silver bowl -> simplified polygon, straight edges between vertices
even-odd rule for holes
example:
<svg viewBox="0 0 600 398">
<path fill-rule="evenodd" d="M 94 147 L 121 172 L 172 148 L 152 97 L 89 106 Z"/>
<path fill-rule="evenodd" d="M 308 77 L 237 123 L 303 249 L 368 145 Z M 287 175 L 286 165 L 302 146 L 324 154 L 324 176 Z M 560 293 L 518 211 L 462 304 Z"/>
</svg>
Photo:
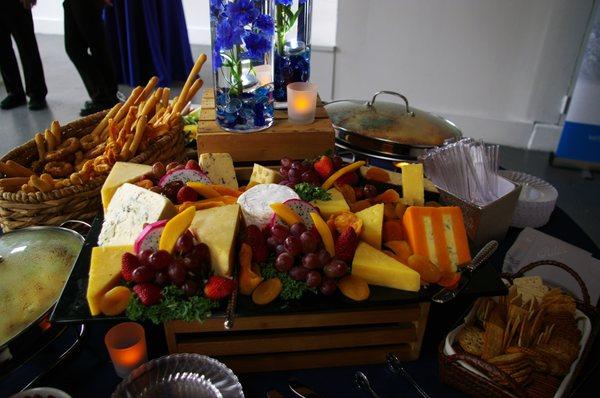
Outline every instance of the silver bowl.
<svg viewBox="0 0 600 398">
<path fill-rule="evenodd" d="M 172 397 L 181 398 L 185 397 L 204 398 L 244 398 L 242 387 L 235 374 L 221 362 L 206 356 L 195 354 L 173 354 L 150 361 L 137 368 L 125 379 L 119 384 L 116 390 L 112 395 L 113 398 L 148 397 Z"/>
</svg>

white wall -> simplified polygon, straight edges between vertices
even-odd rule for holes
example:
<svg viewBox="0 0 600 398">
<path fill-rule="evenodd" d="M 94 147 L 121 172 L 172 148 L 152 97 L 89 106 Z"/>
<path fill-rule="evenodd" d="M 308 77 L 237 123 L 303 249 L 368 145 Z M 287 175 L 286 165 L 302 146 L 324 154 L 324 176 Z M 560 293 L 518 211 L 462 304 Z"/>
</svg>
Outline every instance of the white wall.
<svg viewBox="0 0 600 398">
<path fill-rule="evenodd" d="M 490 141 L 516 146 L 527 146 L 536 121 L 545 124 L 557 124 L 560 118 L 560 103 L 569 88 L 594 0 L 382 0 L 376 1 L 344 0 L 339 2 L 336 63 L 334 78 L 334 98 L 368 98 L 374 91 L 386 89 L 404 93 L 415 106 L 446 115 L 455 121 L 467 136 L 480 137 Z M 560 129 L 541 144 L 552 150 Z"/>
</svg>

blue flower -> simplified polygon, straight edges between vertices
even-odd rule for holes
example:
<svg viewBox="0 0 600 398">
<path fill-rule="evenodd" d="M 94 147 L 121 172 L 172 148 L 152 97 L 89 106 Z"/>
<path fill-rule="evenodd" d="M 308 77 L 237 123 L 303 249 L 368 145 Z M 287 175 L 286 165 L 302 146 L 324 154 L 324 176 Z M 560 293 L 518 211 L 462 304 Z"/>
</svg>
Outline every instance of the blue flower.
<svg viewBox="0 0 600 398">
<path fill-rule="evenodd" d="M 263 35 L 268 36 L 272 36 L 274 32 L 274 22 L 271 16 L 264 14 L 260 14 L 256 19 L 254 23 L 254 27 L 258 29 Z"/>
<path fill-rule="evenodd" d="M 253 22 L 259 16 L 259 11 L 252 0 L 236 0 L 228 4 L 226 11 L 229 18 L 237 23 L 241 26 L 244 26 Z"/>
<path fill-rule="evenodd" d="M 244 29 L 236 24 L 232 23 L 229 18 L 223 18 L 218 24 L 216 28 L 216 32 L 215 47 L 226 50 L 231 49 L 234 45 L 242 43 L 242 36 L 244 32 Z"/>
<path fill-rule="evenodd" d="M 276 5 L 289 6 L 291 6 L 293 1 L 294 0 L 275 0 Z"/>
<path fill-rule="evenodd" d="M 305 4 L 307 1 L 308 0 L 299 0 L 299 4 Z"/>
<path fill-rule="evenodd" d="M 245 55 L 250 59 L 261 59 L 265 54 L 271 50 L 272 43 L 270 38 L 266 37 L 263 35 L 251 32 L 246 34 L 244 38 L 244 42 L 247 50 Z"/>
<path fill-rule="evenodd" d="M 220 52 L 220 50 L 216 45 L 213 47 L 212 56 L 212 65 L 214 71 L 222 66 L 222 60 Z"/>
</svg>

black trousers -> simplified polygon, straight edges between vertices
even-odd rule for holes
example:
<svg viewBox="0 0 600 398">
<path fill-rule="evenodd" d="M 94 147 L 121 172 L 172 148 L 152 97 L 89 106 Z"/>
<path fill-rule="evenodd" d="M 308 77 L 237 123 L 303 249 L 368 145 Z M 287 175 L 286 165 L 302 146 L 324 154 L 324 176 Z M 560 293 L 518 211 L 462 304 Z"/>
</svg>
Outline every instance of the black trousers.
<svg viewBox="0 0 600 398">
<path fill-rule="evenodd" d="M 64 12 L 65 47 L 67 54 L 77 69 L 92 101 L 103 104 L 116 102 L 116 96 L 118 89 L 114 65 L 108 47 L 101 16 L 104 2 L 100 0 L 65 0 L 63 4 Z"/>
<path fill-rule="evenodd" d="M 47 91 L 42 64 L 34 31 L 31 11 L 24 8 L 19 0 L 0 0 L 0 71 L 8 93 L 21 96 L 26 94 L 30 97 L 42 99 L 46 97 Z M 12 45 L 11 36 L 13 37 L 17 45 L 24 73 L 26 90 L 24 91 L 17 61 Z"/>
</svg>

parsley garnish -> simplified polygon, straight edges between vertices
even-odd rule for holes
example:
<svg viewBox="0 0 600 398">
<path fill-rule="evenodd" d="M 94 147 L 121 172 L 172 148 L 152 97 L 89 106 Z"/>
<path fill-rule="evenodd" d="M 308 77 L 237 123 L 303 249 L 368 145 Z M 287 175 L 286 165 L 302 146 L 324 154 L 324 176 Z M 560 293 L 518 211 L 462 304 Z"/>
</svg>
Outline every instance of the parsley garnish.
<svg viewBox="0 0 600 398">
<path fill-rule="evenodd" d="M 305 291 L 311 290 L 305 282 L 297 281 L 291 278 L 287 273 L 278 271 L 274 265 L 274 257 L 271 255 L 267 263 L 263 264 L 261 275 L 265 280 L 277 277 L 282 281 L 282 287 L 281 298 L 284 300 L 300 299 L 303 295 Z"/>
<path fill-rule="evenodd" d="M 295 185 L 295 190 L 302 200 L 309 202 L 315 200 L 321 200 L 326 201 L 331 199 L 331 195 L 325 190 L 319 186 L 312 185 L 308 183 L 304 182 Z"/>
<path fill-rule="evenodd" d="M 127 317 L 135 321 L 149 320 L 155 324 L 159 324 L 171 320 L 180 320 L 188 322 L 193 321 L 202 321 L 210 317 L 212 308 L 218 307 L 219 303 L 201 296 L 196 296 L 187 298 L 181 289 L 171 285 L 163 289 L 163 298 L 159 303 L 151 306 L 144 306 L 134 294 L 130 300 L 126 312 Z"/>
</svg>

